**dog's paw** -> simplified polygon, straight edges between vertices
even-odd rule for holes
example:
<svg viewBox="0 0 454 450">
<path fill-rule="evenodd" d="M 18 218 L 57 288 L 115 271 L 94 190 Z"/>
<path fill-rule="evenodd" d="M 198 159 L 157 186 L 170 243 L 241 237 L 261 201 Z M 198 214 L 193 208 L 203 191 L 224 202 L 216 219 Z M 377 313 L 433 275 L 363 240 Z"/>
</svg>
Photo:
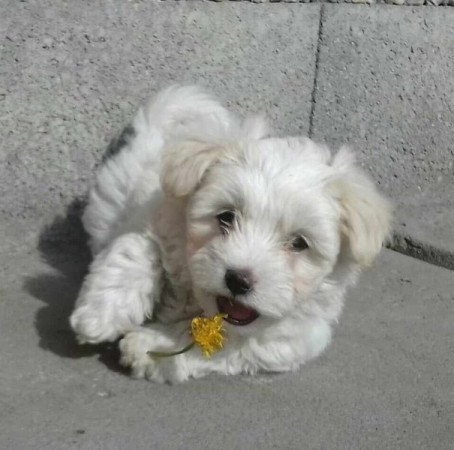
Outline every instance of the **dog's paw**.
<svg viewBox="0 0 454 450">
<path fill-rule="evenodd" d="M 80 344 L 96 344 L 107 341 L 114 341 L 119 337 L 120 333 L 118 329 L 113 325 L 112 321 L 106 320 L 106 319 L 101 312 L 86 305 L 84 305 L 76 309 L 70 317 L 70 323 L 72 328 L 76 334 L 77 339 Z"/>
<path fill-rule="evenodd" d="M 156 340 L 153 336 L 142 331 L 129 332 L 120 342 L 119 346 L 121 354 L 120 364 L 131 369 L 131 375 L 135 378 L 145 378 L 151 381 L 162 383 L 170 381 L 165 374 L 165 367 L 170 362 L 154 358 L 146 354 L 156 346 Z"/>
</svg>

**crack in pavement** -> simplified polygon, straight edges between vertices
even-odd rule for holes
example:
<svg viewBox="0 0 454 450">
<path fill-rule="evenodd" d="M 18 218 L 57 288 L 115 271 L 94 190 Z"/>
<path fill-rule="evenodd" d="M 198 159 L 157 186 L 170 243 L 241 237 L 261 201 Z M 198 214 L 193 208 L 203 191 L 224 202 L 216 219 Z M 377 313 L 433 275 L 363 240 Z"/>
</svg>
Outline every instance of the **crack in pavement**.
<svg viewBox="0 0 454 450">
<path fill-rule="evenodd" d="M 315 58 L 314 79 L 313 84 L 313 88 L 311 94 L 311 106 L 309 118 L 309 124 L 308 137 L 312 138 L 313 132 L 313 122 L 315 113 L 316 99 L 318 88 L 319 59 L 322 39 L 323 35 L 323 26 L 324 20 L 325 6 L 323 3 L 320 8 L 319 22 L 317 44 Z"/>
</svg>

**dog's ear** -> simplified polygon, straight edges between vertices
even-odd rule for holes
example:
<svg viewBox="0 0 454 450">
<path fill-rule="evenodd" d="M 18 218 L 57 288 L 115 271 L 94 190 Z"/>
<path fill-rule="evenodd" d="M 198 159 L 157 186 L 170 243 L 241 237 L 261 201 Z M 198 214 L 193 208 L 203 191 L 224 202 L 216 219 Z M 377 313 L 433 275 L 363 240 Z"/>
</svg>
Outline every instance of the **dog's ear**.
<svg viewBox="0 0 454 450">
<path fill-rule="evenodd" d="M 342 236 L 346 241 L 355 262 L 362 266 L 368 266 L 379 253 L 383 243 L 389 236 L 391 224 L 391 205 L 377 190 L 375 186 L 368 176 L 355 166 L 353 154 L 346 148 L 342 148 L 333 158 L 332 165 L 334 172 L 333 177 L 330 181 L 329 186 L 330 191 L 339 203 L 341 216 L 341 230 Z"/>
<path fill-rule="evenodd" d="M 162 164 L 161 182 L 164 192 L 169 195 L 176 197 L 183 197 L 192 193 L 200 183 L 205 173 L 210 166 L 216 162 L 222 153 L 222 147 L 198 141 L 186 141 L 174 145 L 166 149 Z"/>
</svg>

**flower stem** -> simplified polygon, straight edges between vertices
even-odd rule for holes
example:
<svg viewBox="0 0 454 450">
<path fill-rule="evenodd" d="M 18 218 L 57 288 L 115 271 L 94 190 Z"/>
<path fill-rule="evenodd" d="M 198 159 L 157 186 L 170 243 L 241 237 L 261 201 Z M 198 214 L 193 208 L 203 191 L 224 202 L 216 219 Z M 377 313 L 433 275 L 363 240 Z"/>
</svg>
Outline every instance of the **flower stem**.
<svg viewBox="0 0 454 450">
<path fill-rule="evenodd" d="M 195 344 L 196 343 L 192 342 L 181 350 L 173 352 L 166 352 L 152 351 L 148 351 L 147 354 L 152 357 L 169 357 L 178 355 L 186 352 L 193 348 Z"/>
</svg>

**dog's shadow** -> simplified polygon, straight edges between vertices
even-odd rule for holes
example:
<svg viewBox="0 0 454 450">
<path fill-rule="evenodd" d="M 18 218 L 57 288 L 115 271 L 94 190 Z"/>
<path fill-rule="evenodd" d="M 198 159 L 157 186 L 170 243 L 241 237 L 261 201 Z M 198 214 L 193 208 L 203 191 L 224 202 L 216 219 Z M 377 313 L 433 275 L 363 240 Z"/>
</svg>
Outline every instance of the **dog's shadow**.
<svg viewBox="0 0 454 450">
<path fill-rule="evenodd" d="M 53 268 L 56 273 L 48 273 L 26 278 L 23 287 L 34 297 L 46 304 L 37 311 L 35 318 L 35 326 L 40 339 L 39 346 L 44 349 L 54 353 L 61 357 L 78 358 L 98 355 L 99 360 L 114 371 L 124 372 L 118 362 L 118 350 L 116 344 L 93 346 L 86 345 L 82 346 L 77 344 L 74 334 L 70 328 L 68 320 L 73 308 L 84 277 L 87 272 L 91 257 L 87 242 L 87 235 L 81 223 L 81 217 L 85 204 L 84 199 L 77 198 L 67 208 L 64 216 L 57 216 L 51 224 L 45 227 L 40 234 L 38 244 L 38 250 L 43 261 Z"/>
</svg>

